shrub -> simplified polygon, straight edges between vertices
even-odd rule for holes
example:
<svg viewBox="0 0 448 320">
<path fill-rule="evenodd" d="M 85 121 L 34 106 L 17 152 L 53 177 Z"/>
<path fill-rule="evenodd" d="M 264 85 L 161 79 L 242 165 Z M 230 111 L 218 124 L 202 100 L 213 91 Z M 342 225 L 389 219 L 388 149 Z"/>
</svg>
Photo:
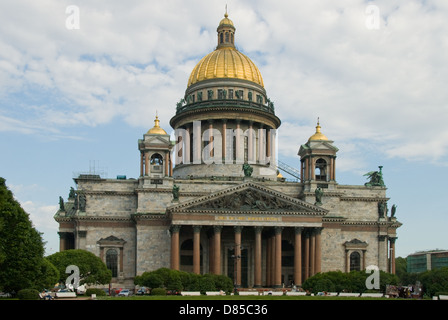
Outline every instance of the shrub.
<svg viewBox="0 0 448 320">
<path fill-rule="evenodd" d="M 32 289 L 23 289 L 18 291 L 17 296 L 20 300 L 38 300 L 40 299 L 38 290 Z"/>
<path fill-rule="evenodd" d="M 86 290 L 86 295 L 88 296 L 92 296 L 90 295 L 95 294 L 97 296 L 106 296 L 106 292 L 102 289 L 96 288 L 90 288 Z"/>
<path fill-rule="evenodd" d="M 213 275 L 215 286 L 217 290 L 221 290 L 227 293 L 228 294 L 233 291 L 234 286 L 231 278 L 227 276 L 223 275 Z"/>
<path fill-rule="evenodd" d="M 134 284 L 151 288 L 165 288 L 166 290 L 183 291 L 181 290 L 190 291 L 200 291 L 204 293 L 208 291 L 222 290 L 228 293 L 233 290 L 233 283 L 229 276 L 208 274 L 202 275 L 165 268 L 161 268 L 153 271 L 145 272 L 141 276 L 136 276 L 134 280 Z"/>
<path fill-rule="evenodd" d="M 151 295 L 162 295 L 162 296 L 166 295 L 166 289 L 162 288 L 155 288 L 151 290 Z"/>
<path fill-rule="evenodd" d="M 333 282 L 328 278 L 318 279 L 313 289 L 314 293 L 326 291 L 329 292 L 334 292 L 336 287 L 335 286 Z"/>
<path fill-rule="evenodd" d="M 206 291 L 214 291 L 216 290 L 215 283 L 213 279 L 213 275 L 211 274 L 204 274 L 199 280 L 199 289 L 201 293 L 201 294 L 205 294 Z"/>
</svg>

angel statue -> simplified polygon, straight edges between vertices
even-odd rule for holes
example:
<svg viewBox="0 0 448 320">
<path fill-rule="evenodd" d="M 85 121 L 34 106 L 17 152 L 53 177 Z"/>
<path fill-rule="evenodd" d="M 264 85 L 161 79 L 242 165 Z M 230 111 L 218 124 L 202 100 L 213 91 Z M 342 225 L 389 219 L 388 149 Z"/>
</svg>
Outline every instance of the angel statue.
<svg viewBox="0 0 448 320">
<path fill-rule="evenodd" d="M 365 174 L 364 175 L 364 176 L 368 176 L 369 182 L 365 183 L 365 186 L 369 187 L 372 186 L 378 186 L 385 187 L 382 174 L 382 167 L 384 166 L 379 166 L 379 171 L 372 171 Z"/>
</svg>

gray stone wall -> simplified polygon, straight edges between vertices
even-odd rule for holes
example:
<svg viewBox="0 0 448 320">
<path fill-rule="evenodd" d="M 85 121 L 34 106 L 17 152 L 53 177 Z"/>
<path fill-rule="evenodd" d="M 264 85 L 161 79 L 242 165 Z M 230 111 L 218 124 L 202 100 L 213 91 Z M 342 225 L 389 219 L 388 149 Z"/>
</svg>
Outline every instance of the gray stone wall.
<svg viewBox="0 0 448 320">
<path fill-rule="evenodd" d="M 162 267 L 170 267 L 171 238 L 168 227 L 164 226 L 157 226 L 137 225 L 136 243 L 137 247 L 136 274 L 139 275 L 146 271 L 152 271 Z"/>
</svg>

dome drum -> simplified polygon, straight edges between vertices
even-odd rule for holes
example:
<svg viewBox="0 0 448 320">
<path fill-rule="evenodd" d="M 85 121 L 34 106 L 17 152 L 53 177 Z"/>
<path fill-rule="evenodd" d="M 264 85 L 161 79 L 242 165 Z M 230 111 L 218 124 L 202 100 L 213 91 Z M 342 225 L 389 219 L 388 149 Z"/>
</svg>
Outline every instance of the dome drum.
<svg viewBox="0 0 448 320">
<path fill-rule="evenodd" d="M 267 97 L 264 88 L 250 82 L 242 80 L 237 80 L 222 79 L 218 80 L 203 81 L 190 87 L 186 91 L 185 97 L 177 105 L 176 114 L 189 110 L 200 108 L 213 107 L 240 107 L 255 108 L 266 112 L 275 114 L 274 105 Z"/>
<path fill-rule="evenodd" d="M 224 102 L 217 101 L 215 105 L 205 107 L 191 108 L 180 113 L 171 118 L 170 123 L 171 127 L 175 129 L 189 125 L 195 121 L 203 121 L 204 123 L 210 120 L 223 121 L 223 120 L 230 121 L 236 120 L 246 122 L 262 123 L 265 126 L 276 129 L 280 126 L 281 121 L 274 113 L 261 110 L 257 107 L 244 107 L 240 105 L 230 104 L 225 105 Z"/>
</svg>

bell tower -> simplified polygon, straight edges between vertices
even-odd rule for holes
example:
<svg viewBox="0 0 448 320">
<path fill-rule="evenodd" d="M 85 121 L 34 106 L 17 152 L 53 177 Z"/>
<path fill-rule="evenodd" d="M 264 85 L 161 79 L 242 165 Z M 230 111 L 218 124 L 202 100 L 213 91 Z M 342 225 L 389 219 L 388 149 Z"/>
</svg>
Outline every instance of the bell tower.
<svg viewBox="0 0 448 320">
<path fill-rule="evenodd" d="M 321 131 L 321 127 L 318 119 L 315 133 L 309 138 L 307 142 L 300 147 L 298 154 L 300 156 L 302 181 L 305 191 L 313 191 L 318 187 L 330 189 L 333 189 L 336 182 L 336 176 L 335 172 L 336 166 L 336 155 L 338 148 L 333 145 L 333 141 L 329 140 Z"/>
<path fill-rule="evenodd" d="M 157 115 L 154 121 L 154 127 L 144 134 L 143 139 L 139 139 L 138 145 L 140 152 L 140 177 L 144 182 L 144 184 L 165 184 L 163 181 L 172 176 L 172 165 L 171 154 L 172 144 L 170 140 L 170 135 L 167 134 L 165 130 L 160 127 L 160 121 Z"/>
</svg>

